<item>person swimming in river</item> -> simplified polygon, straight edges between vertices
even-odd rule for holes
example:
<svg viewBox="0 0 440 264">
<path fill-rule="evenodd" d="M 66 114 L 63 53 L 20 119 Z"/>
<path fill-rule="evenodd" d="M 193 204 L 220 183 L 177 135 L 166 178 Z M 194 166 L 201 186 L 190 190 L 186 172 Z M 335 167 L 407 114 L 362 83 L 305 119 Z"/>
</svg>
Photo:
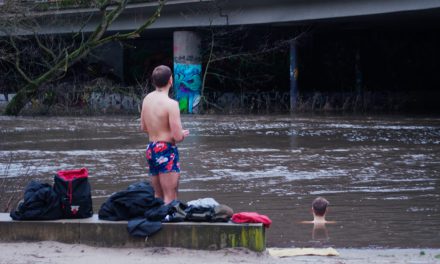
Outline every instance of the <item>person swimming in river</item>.
<svg viewBox="0 0 440 264">
<path fill-rule="evenodd" d="M 327 221 L 325 218 L 327 212 L 327 208 L 330 204 L 327 199 L 326 199 L 322 197 L 317 197 L 312 203 L 312 212 L 314 217 L 313 221 L 303 221 L 302 223 L 318 224 L 335 223 L 334 221 Z"/>
<path fill-rule="evenodd" d="M 325 217 L 328 211 L 328 207 L 330 203 L 329 204 L 328 200 L 322 197 L 318 197 L 312 202 L 312 206 L 311 210 L 314 218 L 313 221 L 303 221 L 300 223 L 307 224 L 313 224 L 312 240 L 313 239 L 314 240 L 318 239 L 319 240 L 326 239 L 324 240 L 328 239 L 328 232 L 326 226 L 326 224 L 333 224 L 337 222 L 333 221 L 326 221 Z"/>
</svg>

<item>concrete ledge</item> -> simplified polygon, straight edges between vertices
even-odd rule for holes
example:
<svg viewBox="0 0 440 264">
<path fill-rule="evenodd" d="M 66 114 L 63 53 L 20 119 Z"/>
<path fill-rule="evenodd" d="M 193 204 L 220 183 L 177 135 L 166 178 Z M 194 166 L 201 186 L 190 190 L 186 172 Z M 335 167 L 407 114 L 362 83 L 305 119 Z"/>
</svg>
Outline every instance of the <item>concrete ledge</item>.
<svg viewBox="0 0 440 264">
<path fill-rule="evenodd" d="M 164 223 L 162 229 L 157 233 L 152 236 L 145 239 L 130 236 L 127 230 L 127 221 L 118 221 L 118 222 L 99 220 L 97 215 L 87 219 L 66 219 L 50 221 L 15 221 L 10 218 L 9 214 L 2 213 L 0 216 L 0 241 L 7 242 L 38 241 L 56 241 L 66 243 L 74 243 L 105 247 L 179 247 L 193 249 L 204 249 L 212 250 L 235 247 L 243 247 L 251 250 L 260 252 L 265 250 L 265 230 L 262 224 L 207 223 L 192 222 L 170 223 Z"/>
</svg>

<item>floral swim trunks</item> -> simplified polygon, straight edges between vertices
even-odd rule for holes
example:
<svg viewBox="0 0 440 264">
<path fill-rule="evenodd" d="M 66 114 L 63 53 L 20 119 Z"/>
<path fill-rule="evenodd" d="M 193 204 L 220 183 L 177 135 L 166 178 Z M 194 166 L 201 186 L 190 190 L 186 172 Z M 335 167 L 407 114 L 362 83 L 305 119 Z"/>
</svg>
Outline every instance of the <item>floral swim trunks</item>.
<svg viewBox="0 0 440 264">
<path fill-rule="evenodd" d="M 149 165 L 150 175 L 155 176 L 161 173 L 177 172 L 178 173 L 180 172 L 179 155 L 178 150 L 176 145 L 168 142 L 158 141 L 154 142 L 150 142 L 147 147 L 146 152 L 146 157 Z"/>
</svg>

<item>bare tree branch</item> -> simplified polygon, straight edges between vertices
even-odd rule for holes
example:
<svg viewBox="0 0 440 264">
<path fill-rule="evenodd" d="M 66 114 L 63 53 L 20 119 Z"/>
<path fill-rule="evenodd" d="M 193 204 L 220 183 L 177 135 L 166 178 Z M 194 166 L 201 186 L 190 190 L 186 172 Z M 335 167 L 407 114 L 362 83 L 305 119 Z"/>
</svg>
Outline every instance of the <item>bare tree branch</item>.
<svg viewBox="0 0 440 264">
<path fill-rule="evenodd" d="M 54 61 L 57 59 L 57 58 L 53 51 L 41 43 L 40 39 L 37 34 L 34 34 L 36 41 L 39 47 L 44 51 L 51 56 L 53 62 Z"/>
<path fill-rule="evenodd" d="M 15 65 L 14 65 L 19 74 L 29 83 L 34 83 L 34 81 L 26 75 L 22 69 L 21 70 L 20 63 L 20 52 L 16 45 L 16 44 L 13 38 L 11 36 L 10 41 L 10 42 L 15 51 Z"/>
<path fill-rule="evenodd" d="M 102 17 L 101 23 L 97 26 L 91 35 L 87 40 L 82 39 L 78 47 L 72 47 L 58 48 L 61 52 L 58 56 L 53 52 L 37 38 L 37 43 L 40 48 L 53 59 L 51 68 L 34 78 L 29 77 L 20 66 L 19 51 L 11 36 L 11 44 L 16 52 L 16 61 L 15 63 L 17 70 L 28 83 L 23 88 L 18 91 L 16 95 L 9 103 L 6 108 L 5 113 L 9 115 L 17 115 L 28 101 L 39 93 L 39 88 L 43 83 L 60 78 L 67 72 L 67 69 L 90 53 L 91 50 L 107 43 L 114 41 L 124 40 L 138 37 L 140 34 L 158 18 L 166 1 L 162 0 L 158 0 L 158 6 L 155 11 L 144 23 L 134 30 L 130 32 L 122 34 L 118 33 L 105 37 L 103 37 L 109 27 L 119 16 L 125 10 L 128 0 L 115 1 L 109 0 L 105 0 L 100 9 Z"/>
</svg>

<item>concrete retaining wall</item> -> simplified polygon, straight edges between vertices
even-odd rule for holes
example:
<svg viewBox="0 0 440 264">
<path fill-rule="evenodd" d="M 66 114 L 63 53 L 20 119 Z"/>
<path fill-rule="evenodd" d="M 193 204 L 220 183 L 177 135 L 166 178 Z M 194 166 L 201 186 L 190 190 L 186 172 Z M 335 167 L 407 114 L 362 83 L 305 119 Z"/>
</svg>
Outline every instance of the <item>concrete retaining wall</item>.
<svg viewBox="0 0 440 264">
<path fill-rule="evenodd" d="M 235 247 L 243 247 L 251 250 L 260 252 L 265 250 L 265 230 L 262 224 L 207 223 L 184 222 L 178 223 L 164 223 L 162 228 L 158 233 L 146 238 L 131 237 L 127 231 L 127 221 L 121 221 L 116 222 L 99 220 L 97 215 L 87 219 L 66 219 L 51 221 L 13 221 L 8 214 L 3 214 L 0 214 L 0 241 L 9 242 L 32 241 L 56 241 L 66 243 L 72 243 L 85 244 L 93 246 L 112 247 L 179 247 L 193 249 L 204 249 L 212 250 Z"/>
<path fill-rule="evenodd" d="M 99 111 L 105 111 L 103 112 L 114 110 L 116 111 L 135 112 L 137 113 L 141 102 L 138 98 L 135 98 L 131 96 L 128 96 L 117 93 L 103 93 L 93 92 L 89 100 L 89 105 L 91 109 Z"/>
</svg>

